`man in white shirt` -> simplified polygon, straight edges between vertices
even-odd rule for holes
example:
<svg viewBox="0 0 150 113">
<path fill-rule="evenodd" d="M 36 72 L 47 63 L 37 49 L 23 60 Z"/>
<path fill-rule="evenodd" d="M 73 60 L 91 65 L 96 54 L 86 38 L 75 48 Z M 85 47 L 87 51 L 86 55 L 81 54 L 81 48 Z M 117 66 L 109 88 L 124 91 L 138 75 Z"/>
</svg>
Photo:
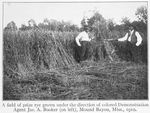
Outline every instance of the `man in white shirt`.
<svg viewBox="0 0 150 113">
<path fill-rule="evenodd" d="M 131 25 L 129 27 L 129 32 L 127 33 L 126 34 L 124 37 L 117 39 L 117 40 L 121 42 L 125 42 L 126 44 L 125 43 L 127 52 L 126 54 L 129 54 L 131 59 L 134 61 L 136 60 L 136 61 L 139 59 L 136 59 L 139 52 L 139 48 L 142 43 L 142 38 L 138 31 L 136 30 L 135 26 Z"/>
<path fill-rule="evenodd" d="M 79 58 L 79 62 L 87 59 L 87 55 L 89 51 L 90 43 L 91 39 L 92 39 L 95 37 L 91 38 L 89 36 L 89 28 L 86 24 L 83 28 L 83 30 L 75 39 L 75 41 L 78 47 L 78 51 L 77 51 L 79 55 L 78 54 Z"/>
<path fill-rule="evenodd" d="M 132 44 L 136 44 L 134 45 L 139 46 L 142 42 L 142 38 L 140 34 L 138 34 L 140 33 L 135 30 L 137 29 L 133 27 L 135 26 L 130 26 L 129 28 L 129 32 L 127 33 L 126 34 L 123 38 L 119 38 L 118 41 L 126 41 L 126 40 L 132 43 Z"/>
</svg>

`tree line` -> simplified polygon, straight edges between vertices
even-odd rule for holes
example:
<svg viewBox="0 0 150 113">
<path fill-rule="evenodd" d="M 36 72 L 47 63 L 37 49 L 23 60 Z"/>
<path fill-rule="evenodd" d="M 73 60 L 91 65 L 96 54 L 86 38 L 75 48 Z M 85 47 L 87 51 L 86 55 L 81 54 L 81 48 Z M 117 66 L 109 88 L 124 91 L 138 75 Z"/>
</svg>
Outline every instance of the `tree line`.
<svg viewBox="0 0 150 113">
<path fill-rule="evenodd" d="M 112 19 L 106 20 L 99 12 L 94 10 L 93 12 L 93 16 L 92 17 L 87 19 L 84 16 L 81 22 L 81 28 L 80 28 L 76 25 L 68 21 L 69 22 L 61 21 L 62 22 L 52 19 L 45 18 L 43 22 L 42 22 L 37 25 L 35 21 L 32 19 L 28 21 L 28 25 L 22 24 L 20 28 L 17 28 L 17 27 L 14 21 L 12 21 L 3 29 L 6 30 L 16 30 L 18 29 L 24 31 L 24 30 L 28 30 L 33 28 L 37 28 L 44 29 L 52 31 L 68 32 L 72 31 L 70 32 L 78 31 L 82 30 L 83 27 L 86 23 L 91 29 L 89 30 L 93 31 L 96 36 L 98 40 L 101 39 L 102 35 L 105 35 L 108 39 L 110 36 L 110 32 L 120 32 L 127 31 L 128 29 L 128 25 L 131 24 L 135 25 L 140 33 L 141 31 L 147 38 L 147 7 L 143 6 L 140 7 L 136 9 L 138 10 L 135 13 L 138 19 L 138 21 L 135 21 L 131 22 L 129 18 L 126 17 L 122 18 L 121 24 L 120 25 L 116 24 L 114 20 Z"/>
</svg>

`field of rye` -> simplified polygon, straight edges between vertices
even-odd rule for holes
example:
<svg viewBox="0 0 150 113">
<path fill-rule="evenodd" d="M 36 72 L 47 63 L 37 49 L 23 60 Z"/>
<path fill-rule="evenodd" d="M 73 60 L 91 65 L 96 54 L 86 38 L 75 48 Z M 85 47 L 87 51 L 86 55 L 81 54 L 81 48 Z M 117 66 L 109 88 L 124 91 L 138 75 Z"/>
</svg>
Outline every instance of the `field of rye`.
<svg viewBox="0 0 150 113">
<path fill-rule="evenodd" d="M 78 34 L 78 32 L 54 32 L 46 30 L 33 30 L 21 31 L 4 31 L 3 34 L 3 99 L 6 100 L 103 100 L 126 99 L 148 99 L 148 72 L 147 65 L 144 63 L 136 63 L 117 60 L 111 63 L 109 58 L 104 59 L 100 56 L 101 57 L 99 61 L 94 61 L 94 56 L 95 55 L 91 54 L 92 57 L 89 59 L 80 63 L 77 63 L 74 58 L 74 39 Z M 91 44 L 93 48 L 99 44 L 93 41 Z"/>
</svg>

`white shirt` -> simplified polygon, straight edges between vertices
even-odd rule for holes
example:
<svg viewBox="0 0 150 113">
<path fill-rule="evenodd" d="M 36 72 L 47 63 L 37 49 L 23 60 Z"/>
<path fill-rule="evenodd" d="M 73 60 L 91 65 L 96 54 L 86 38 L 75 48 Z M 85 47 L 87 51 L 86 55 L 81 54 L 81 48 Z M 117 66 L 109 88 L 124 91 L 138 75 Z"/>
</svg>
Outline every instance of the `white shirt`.
<svg viewBox="0 0 150 113">
<path fill-rule="evenodd" d="M 79 41 L 91 41 L 91 39 L 89 37 L 88 33 L 87 33 L 84 31 L 80 33 L 76 38 L 77 39 L 75 39 L 78 46 L 82 46 L 81 45 Z"/>
<path fill-rule="evenodd" d="M 142 38 L 138 32 L 136 30 L 135 34 L 137 38 L 137 41 L 136 46 L 139 46 L 142 42 Z M 123 37 L 118 39 L 118 41 L 123 41 L 127 40 L 127 37 L 129 42 L 130 40 L 131 42 L 131 37 L 134 30 L 132 30 L 131 33 L 130 37 L 128 38 L 128 33 L 125 33 L 127 34 Z"/>
</svg>

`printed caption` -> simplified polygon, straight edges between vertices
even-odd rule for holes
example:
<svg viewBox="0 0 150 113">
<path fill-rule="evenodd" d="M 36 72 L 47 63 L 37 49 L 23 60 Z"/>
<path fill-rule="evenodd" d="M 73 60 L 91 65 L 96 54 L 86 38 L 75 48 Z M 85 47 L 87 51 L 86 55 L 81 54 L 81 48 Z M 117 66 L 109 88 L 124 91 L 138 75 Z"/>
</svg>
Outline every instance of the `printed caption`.
<svg viewBox="0 0 150 113">
<path fill-rule="evenodd" d="M 91 112 L 89 113 L 96 112 L 98 113 L 101 112 L 105 113 L 110 112 L 119 112 L 117 113 L 125 112 L 134 113 L 138 112 L 139 109 L 144 109 L 149 107 L 149 104 L 147 103 L 129 103 L 131 104 L 125 103 L 120 103 L 122 102 L 116 103 L 107 103 L 109 102 L 101 103 L 95 103 L 95 104 L 90 102 L 88 103 L 84 103 L 80 102 L 76 103 L 71 102 L 69 103 L 62 102 L 58 103 L 55 104 L 55 103 L 46 104 L 42 103 L 43 104 L 37 103 L 36 104 L 30 103 L 14 103 L 8 102 L 10 103 L 3 103 L 2 107 L 7 109 L 11 109 L 13 113 L 35 113 L 40 112 L 44 113 L 53 112 L 59 112 L 63 113 L 67 112 L 71 113 L 69 112 Z"/>
</svg>

